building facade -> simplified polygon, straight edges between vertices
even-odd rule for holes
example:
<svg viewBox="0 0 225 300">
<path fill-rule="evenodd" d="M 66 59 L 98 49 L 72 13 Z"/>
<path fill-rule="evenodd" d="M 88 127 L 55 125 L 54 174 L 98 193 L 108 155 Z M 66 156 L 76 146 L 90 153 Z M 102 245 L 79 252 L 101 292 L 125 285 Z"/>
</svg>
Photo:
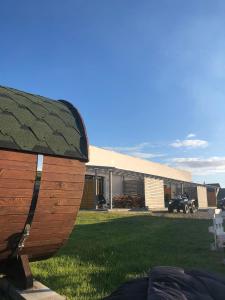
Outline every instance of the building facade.
<svg viewBox="0 0 225 300">
<path fill-rule="evenodd" d="M 89 154 L 90 160 L 86 165 L 86 177 L 84 191 L 81 208 L 86 209 L 94 209 L 98 207 L 98 203 L 99 197 L 104 198 L 109 208 L 117 207 L 115 203 L 122 203 L 124 199 L 131 202 L 135 202 L 140 201 L 144 207 L 150 210 L 162 210 L 166 208 L 170 198 L 185 192 L 191 197 L 197 199 L 199 208 L 204 209 L 208 207 L 207 186 L 192 182 L 192 174 L 189 172 L 169 167 L 169 166 L 145 160 L 100 148 L 92 146 L 89 146 Z"/>
</svg>

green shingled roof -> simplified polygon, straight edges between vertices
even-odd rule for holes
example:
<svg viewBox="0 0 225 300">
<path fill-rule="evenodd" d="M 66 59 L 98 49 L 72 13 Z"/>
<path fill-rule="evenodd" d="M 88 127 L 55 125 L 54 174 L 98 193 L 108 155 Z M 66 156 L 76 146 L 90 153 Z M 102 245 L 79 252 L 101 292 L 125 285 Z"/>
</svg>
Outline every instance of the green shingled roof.
<svg viewBox="0 0 225 300">
<path fill-rule="evenodd" d="M 83 122 L 78 111 L 69 102 L 61 100 L 55 101 L 44 97 L 31 94 L 10 88 L 0 86 L 0 148 L 7 149 L 58 156 L 68 157 L 85 161 L 88 161 L 88 147 L 86 134 Z"/>
</svg>

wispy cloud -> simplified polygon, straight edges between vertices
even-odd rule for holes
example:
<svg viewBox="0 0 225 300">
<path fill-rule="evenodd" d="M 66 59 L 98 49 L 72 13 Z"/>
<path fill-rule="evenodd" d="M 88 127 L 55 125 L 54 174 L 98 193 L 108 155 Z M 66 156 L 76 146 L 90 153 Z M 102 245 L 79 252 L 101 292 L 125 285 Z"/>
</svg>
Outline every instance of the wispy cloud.
<svg viewBox="0 0 225 300">
<path fill-rule="evenodd" d="M 169 145 L 175 148 L 204 148 L 208 147 L 208 141 L 196 138 L 196 134 L 192 133 L 189 133 L 184 140 L 178 139 Z"/>
<path fill-rule="evenodd" d="M 151 153 L 148 148 L 152 147 L 151 146 L 151 144 L 146 142 L 144 142 L 137 145 L 132 146 L 118 147 L 117 146 L 113 147 L 102 147 L 105 149 L 114 151 L 119 152 L 125 154 L 143 159 L 150 159 L 154 158 L 161 157 L 165 156 L 165 154 L 155 153 Z"/>
<path fill-rule="evenodd" d="M 189 133 L 186 138 L 188 139 L 193 138 L 197 137 L 195 136 L 197 135 L 193 133 Z"/>
<path fill-rule="evenodd" d="M 225 173 L 225 157 L 212 156 L 207 158 L 199 157 L 179 158 L 175 158 L 171 159 L 170 164 L 178 168 L 182 168 L 192 172 L 195 175 L 206 175 L 220 173 Z"/>
<path fill-rule="evenodd" d="M 171 147 L 178 148 L 204 148 L 208 147 L 208 142 L 204 140 L 196 139 L 191 139 L 179 140 L 179 139 L 169 145 L 173 146 Z"/>
<path fill-rule="evenodd" d="M 151 153 L 145 152 L 132 152 L 128 153 L 129 155 L 140 158 L 145 159 L 149 159 L 153 158 L 162 157 L 166 155 L 164 154 Z"/>
<path fill-rule="evenodd" d="M 137 145 L 133 146 L 126 146 L 122 147 L 120 146 L 106 147 L 102 147 L 105 149 L 114 151 L 119 152 L 125 153 L 128 152 L 133 152 L 140 151 L 145 148 L 151 145 L 149 144 L 151 143 L 144 142 Z"/>
</svg>

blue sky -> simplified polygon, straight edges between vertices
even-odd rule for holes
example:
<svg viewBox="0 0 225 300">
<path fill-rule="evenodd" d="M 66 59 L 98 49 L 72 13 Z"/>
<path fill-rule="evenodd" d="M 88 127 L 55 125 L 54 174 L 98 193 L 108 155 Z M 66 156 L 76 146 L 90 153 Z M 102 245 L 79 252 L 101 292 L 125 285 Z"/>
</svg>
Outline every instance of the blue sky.
<svg viewBox="0 0 225 300">
<path fill-rule="evenodd" d="M 74 103 L 83 115 L 91 144 L 104 147 L 192 171 L 195 181 L 220 182 L 225 188 L 225 145 L 223 137 L 225 129 L 225 1 L 191 0 L 187 1 L 177 0 L 71 0 L 64 1 L 52 0 L 39 1 L 9 0 L 1 2 L 0 32 L 1 36 L 0 59 L 0 84 L 47 96 L 56 99 L 66 99 Z"/>
</svg>

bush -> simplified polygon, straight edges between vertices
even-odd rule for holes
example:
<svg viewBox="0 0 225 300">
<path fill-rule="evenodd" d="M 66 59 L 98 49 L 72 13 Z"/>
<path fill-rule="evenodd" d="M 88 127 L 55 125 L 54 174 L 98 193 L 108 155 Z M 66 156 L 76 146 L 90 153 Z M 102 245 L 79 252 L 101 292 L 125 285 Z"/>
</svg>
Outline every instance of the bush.
<svg viewBox="0 0 225 300">
<path fill-rule="evenodd" d="M 123 195 L 113 196 L 113 207 L 116 208 L 144 208 L 145 206 L 145 200 L 143 196 L 137 196 Z"/>
</svg>

